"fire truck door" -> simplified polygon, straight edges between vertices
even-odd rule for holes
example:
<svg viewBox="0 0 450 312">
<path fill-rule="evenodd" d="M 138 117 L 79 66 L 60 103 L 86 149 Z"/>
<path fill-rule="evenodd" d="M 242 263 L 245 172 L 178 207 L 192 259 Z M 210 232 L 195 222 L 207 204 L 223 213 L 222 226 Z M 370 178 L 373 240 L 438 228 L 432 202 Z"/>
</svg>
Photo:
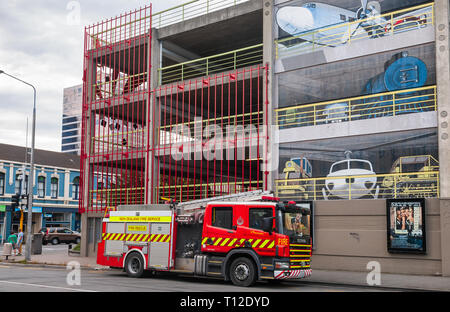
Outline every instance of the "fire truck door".
<svg viewBox="0 0 450 312">
<path fill-rule="evenodd" d="M 218 207 L 212 207 L 210 219 L 205 226 L 204 229 L 202 241 L 202 245 L 206 246 L 205 251 L 214 252 L 227 252 L 238 245 L 240 241 L 236 238 L 235 223 L 233 219 L 233 207 L 225 207 L 222 206 Z"/>
<path fill-rule="evenodd" d="M 168 269 L 168 266 L 170 254 L 170 243 L 171 239 L 170 234 L 170 223 L 151 223 L 151 237 L 149 257 L 149 267 L 153 268 L 164 269 Z"/>
</svg>

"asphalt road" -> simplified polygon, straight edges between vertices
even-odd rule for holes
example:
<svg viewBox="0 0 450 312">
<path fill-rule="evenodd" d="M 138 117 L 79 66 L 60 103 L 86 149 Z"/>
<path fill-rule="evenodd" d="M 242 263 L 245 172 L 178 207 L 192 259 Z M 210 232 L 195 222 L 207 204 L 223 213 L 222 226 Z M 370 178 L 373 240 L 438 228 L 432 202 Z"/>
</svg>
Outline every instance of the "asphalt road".
<svg viewBox="0 0 450 312">
<path fill-rule="evenodd" d="M 237 287 L 220 279 L 202 278 L 171 274 L 160 274 L 155 277 L 151 277 L 136 279 L 127 277 L 125 273 L 118 270 L 80 270 L 78 275 L 80 284 L 71 286 L 67 282 L 67 277 L 70 272 L 71 281 L 77 281 L 76 274 L 64 268 L 52 268 L 23 265 L 0 263 L 0 292 L 137 292 L 186 292 L 208 292 L 212 291 L 219 292 L 271 292 L 275 291 L 286 292 L 335 292 L 386 291 L 386 289 L 367 287 L 359 287 L 308 283 L 307 281 L 293 282 L 285 282 L 274 284 L 265 281 L 257 283 L 254 287 L 246 288 Z"/>
</svg>

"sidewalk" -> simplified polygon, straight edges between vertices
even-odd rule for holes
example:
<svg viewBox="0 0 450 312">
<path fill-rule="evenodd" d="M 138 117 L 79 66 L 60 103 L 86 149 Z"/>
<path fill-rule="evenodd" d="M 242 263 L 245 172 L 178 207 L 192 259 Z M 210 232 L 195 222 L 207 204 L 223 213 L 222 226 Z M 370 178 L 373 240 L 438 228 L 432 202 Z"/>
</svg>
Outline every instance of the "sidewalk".
<svg viewBox="0 0 450 312">
<path fill-rule="evenodd" d="M 450 291 L 450 277 L 411 275 L 404 275 L 381 273 L 381 285 L 378 287 L 390 288 L 394 291 L 399 290 L 438 291 Z M 316 283 L 346 285 L 353 285 L 369 287 L 366 280 L 368 272 L 331 271 L 317 270 L 313 270 L 312 277 L 310 277 L 303 280 L 308 283 Z M 84 269 L 107 270 L 108 267 L 97 265 L 95 257 L 70 256 L 66 251 L 57 254 L 45 255 L 32 255 L 31 261 L 28 265 L 65 266 L 72 261 L 77 261 Z M 23 264 L 26 257 L 22 256 L 10 257 L 7 263 L 2 255 L 0 262 L 11 264 Z"/>
<path fill-rule="evenodd" d="M 410 275 L 395 274 L 381 273 L 381 283 L 378 287 L 390 288 L 400 290 L 436 291 L 450 291 L 450 277 L 434 276 Z M 305 279 L 310 282 L 338 284 L 345 285 L 354 285 L 370 287 L 366 281 L 368 272 L 331 271 L 319 270 L 315 270 L 313 269 L 311 278 Z"/>
<path fill-rule="evenodd" d="M 109 269 L 109 267 L 100 266 L 96 262 L 96 257 L 83 257 L 75 255 L 69 255 L 67 251 L 62 253 L 47 255 L 43 254 L 39 255 L 31 255 L 31 262 L 26 263 L 28 265 L 33 265 L 56 266 L 62 266 L 66 267 L 69 262 L 76 261 L 80 264 L 82 269 L 91 269 L 100 270 Z M 25 257 L 25 255 L 20 256 L 9 256 L 7 261 L 4 256 L 0 256 L 0 263 L 17 264 L 25 264 Z"/>
</svg>

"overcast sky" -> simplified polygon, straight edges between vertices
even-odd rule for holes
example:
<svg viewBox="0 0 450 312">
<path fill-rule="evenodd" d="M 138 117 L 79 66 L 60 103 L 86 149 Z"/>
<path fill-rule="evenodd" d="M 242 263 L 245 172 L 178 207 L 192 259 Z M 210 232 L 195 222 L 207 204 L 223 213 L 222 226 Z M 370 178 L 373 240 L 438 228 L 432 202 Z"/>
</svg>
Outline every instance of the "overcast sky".
<svg viewBox="0 0 450 312">
<path fill-rule="evenodd" d="M 36 148 L 59 151 L 61 147 L 61 128 L 63 89 L 82 83 L 83 37 L 84 27 L 100 21 L 150 4 L 150 0 L 81 0 L 77 1 L 55 0 L 0 0 L 0 69 L 32 84 L 37 88 L 37 109 Z M 0 75 L 0 143 L 4 143 L 25 146 L 26 140 L 26 121 L 28 116 L 31 130 L 33 95 L 31 87 L 27 86 L 4 75 Z M 187 2 L 181 0 L 153 0 L 153 13 Z"/>
</svg>

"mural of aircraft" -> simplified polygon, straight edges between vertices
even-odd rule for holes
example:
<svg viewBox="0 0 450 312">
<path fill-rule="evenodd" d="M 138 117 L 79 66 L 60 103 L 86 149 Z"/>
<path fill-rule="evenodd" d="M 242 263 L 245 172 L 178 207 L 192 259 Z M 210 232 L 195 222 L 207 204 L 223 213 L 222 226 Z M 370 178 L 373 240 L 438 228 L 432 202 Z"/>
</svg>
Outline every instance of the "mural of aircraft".
<svg viewBox="0 0 450 312">
<path fill-rule="evenodd" d="M 307 42 L 313 42 L 318 45 L 333 46 L 344 44 L 353 37 L 375 37 L 389 33 L 394 26 L 394 32 L 402 30 L 415 29 L 426 26 L 427 22 L 427 14 L 432 14 L 429 7 L 424 8 L 395 17 L 393 21 L 389 21 L 380 15 L 380 5 L 378 1 L 373 1 L 361 0 L 361 6 L 356 12 L 329 4 L 314 2 L 307 3 L 301 6 L 285 6 L 280 8 L 276 14 L 276 20 L 279 27 L 284 31 L 292 36 L 302 35 L 299 38 Z M 411 25 L 414 22 L 418 27 Z M 348 27 L 344 24 L 351 23 Z"/>
</svg>

